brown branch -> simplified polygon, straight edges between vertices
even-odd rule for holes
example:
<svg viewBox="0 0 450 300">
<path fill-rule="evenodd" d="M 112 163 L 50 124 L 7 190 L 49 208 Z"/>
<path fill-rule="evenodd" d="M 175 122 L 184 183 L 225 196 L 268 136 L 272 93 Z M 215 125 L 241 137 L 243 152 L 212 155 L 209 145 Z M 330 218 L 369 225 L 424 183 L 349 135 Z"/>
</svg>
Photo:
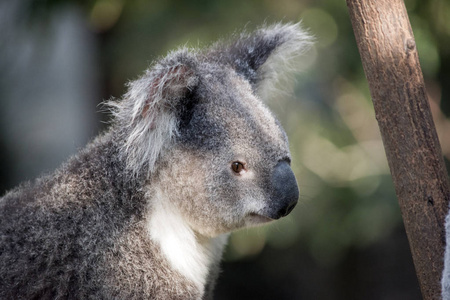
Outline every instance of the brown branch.
<svg viewBox="0 0 450 300">
<path fill-rule="evenodd" d="M 449 184 L 440 146 L 432 118 L 414 39 L 404 3 L 400 0 L 346 0 L 352 24 L 371 94 L 388 161 L 402 214 L 419 282 L 424 299 L 440 299 L 440 280 L 443 267 L 443 257 L 445 242 L 444 222 L 449 200 Z"/>
</svg>

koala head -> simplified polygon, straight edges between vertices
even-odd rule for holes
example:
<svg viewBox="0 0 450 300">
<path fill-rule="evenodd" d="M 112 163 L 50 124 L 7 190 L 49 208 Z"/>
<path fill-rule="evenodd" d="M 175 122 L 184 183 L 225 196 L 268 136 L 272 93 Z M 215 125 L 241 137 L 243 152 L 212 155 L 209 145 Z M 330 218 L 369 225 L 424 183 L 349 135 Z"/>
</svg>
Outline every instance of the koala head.
<svg viewBox="0 0 450 300">
<path fill-rule="evenodd" d="M 130 84 L 130 88 L 123 101 L 114 104 L 116 120 L 121 129 L 123 140 L 122 151 L 128 167 L 135 175 L 147 177 L 149 189 L 153 188 L 168 205 L 179 212 L 192 229 L 206 236 L 213 236 L 239 228 L 264 223 L 288 215 L 297 203 L 299 192 L 296 180 L 290 166 L 291 159 L 286 135 L 280 124 L 264 104 L 261 98 L 273 98 L 267 88 L 285 74 L 294 57 L 302 53 L 311 43 L 311 39 L 297 24 L 277 25 L 261 28 L 250 34 L 241 34 L 233 43 L 220 42 L 203 51 L 183 49 L 171 53 L 152 67 L 138 80 Z"/>
</svg>

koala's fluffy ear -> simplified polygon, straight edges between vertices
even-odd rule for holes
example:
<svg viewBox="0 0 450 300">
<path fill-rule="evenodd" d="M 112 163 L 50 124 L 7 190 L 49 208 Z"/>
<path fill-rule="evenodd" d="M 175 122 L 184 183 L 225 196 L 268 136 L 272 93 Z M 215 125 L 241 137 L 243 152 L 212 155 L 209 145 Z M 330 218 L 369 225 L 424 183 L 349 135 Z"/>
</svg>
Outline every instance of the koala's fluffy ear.
<svg viewBox="0 0 450 300">
<path fill-rule="evenodd" d="M 199 83 L 195 71 L 195 58 L 186 48 L 172 53 L 152 67 L 139 79 L 129 83 L 129 89 L 122 101 L 108 103 L 112 110 L 116 122 L 122 131 L 122 144 L 121 153 L 125 158 L 127 168 L 136 175 L 144 173 L 148 176 L 153 171 L 155 163 L 161 152 L 170 144 L 178 129 L 179 105 Z"/>
<path fill-rule="evenodd" d="M 299 56 L 311 48 L 314 39 L 298 24 L 277 24 L 269 26 L 264 26 L 251 33 L 242 33 L 237 40 L 230 44 L 227 48 L 227 53 L 222 52 L 220 56 L 229 64 L 233 66 L 236 72 L 244 76 L 252 85 L 257 93 L 263 97 L 277 84 L 281 77 L 289 76 L 296 69 L 295 58 Z"/>
</svg>

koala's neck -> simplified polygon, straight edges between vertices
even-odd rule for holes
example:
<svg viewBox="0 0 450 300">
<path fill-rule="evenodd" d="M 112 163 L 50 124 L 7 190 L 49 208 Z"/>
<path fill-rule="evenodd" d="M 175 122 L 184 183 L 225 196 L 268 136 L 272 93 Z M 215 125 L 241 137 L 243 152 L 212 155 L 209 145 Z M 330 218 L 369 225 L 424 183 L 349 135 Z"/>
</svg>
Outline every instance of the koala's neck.
<svg viewBox="0 0 450 300">
<path fill-rule="evenodd" d="M 210 277 L 215 277 L 212 269 L 218 267 L 225 246 L 228 239 L 228 234 L 221 235 L 213 238 L 204 237 L 192 230 L 179 212 L 165 199 L 160 199 L 160 197 L 154 201 L 147 227 L 151 239 L 160 247 L 162 254 L 171 267 L 196 285 L 203 294 L 206 284 L 210 283 Z"/>
</svg>

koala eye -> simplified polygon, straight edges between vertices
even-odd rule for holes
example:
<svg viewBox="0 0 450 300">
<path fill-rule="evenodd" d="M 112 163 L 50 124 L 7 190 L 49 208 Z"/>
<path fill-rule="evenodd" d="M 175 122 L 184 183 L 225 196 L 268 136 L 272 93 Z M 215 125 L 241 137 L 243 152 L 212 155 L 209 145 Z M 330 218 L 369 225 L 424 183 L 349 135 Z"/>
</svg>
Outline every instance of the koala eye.
<svg viewBox="0 0 450 300">
<path fill-rule="evenodd" d="M 234 173 L 238 174 L 242 174 L 246 171 L 245 167 L 243 163 L 238 161 L 234 161 L 236 162 L 232 162 L 231 167 Z"/>
</svg>

